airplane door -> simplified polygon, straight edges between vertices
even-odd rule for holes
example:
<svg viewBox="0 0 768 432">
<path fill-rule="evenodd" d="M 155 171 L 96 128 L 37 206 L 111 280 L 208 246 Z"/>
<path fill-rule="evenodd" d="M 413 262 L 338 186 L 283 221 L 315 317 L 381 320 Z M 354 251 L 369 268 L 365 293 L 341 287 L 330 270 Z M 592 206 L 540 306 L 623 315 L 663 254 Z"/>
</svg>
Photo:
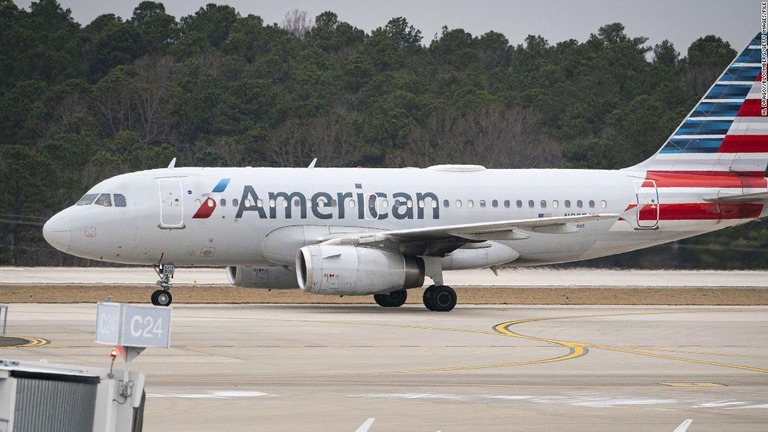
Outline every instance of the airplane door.
<svg viewBox="0 0 768 432">
<path fill-rule="evenodd" d="M 636 229 L 654 229 L 658 228 L 660 206 L 659 205 L 659 198 L 657 186 L 655 181 L 646 179 L 642 181 L 635 181 L 635 185 L 637 201 L 638 206 L 643 206 L 641 210 L 636 213 Z"/>
<path fill-rule="evenodd" d="M 183 221 L 183 196 L 181 179 L 177 178 L 164 178 L 158 180 L 159 195 L 160 203 L 160 222 L 159 227 L 163 229 L 181 229 L 185 228 Z"/>
</svg>

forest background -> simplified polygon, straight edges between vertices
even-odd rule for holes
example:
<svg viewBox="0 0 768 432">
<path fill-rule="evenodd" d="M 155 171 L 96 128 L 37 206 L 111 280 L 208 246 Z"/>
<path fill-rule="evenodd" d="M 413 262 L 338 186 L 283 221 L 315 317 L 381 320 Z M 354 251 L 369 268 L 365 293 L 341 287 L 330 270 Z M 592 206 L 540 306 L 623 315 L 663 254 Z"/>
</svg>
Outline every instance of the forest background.
<svg viewBox="0 0 768 432">
<path fill-rule="evenodd" d="M 482 164 L 489 168 L 620 168 L 636 164 L 654 153 L 737 53 L 728 43 L 714 35 L 702 35 L 682 55 L 668 40 L 649 47 L 645 37 L 627 35 L 621 23 L 604 24 L 584 42 L 570 40 L 552 43 L 536 35 L 514 44 L 497 31 L 476 35 L 448 27 L 428 42 L 404 17 L 395 18 L 369 33 L 342 21 L 330 10 L 313 18 L 298 10 L 288 12 L 281 24 L 268 25 L 257 15 L 242 16 L 233 7 L 211 4 L 179 19 L 166 13 L 162 2 L 141 2 L 127 21 L 112 14 L 101 15 L 83 27 L 56 0 L 40 0 L 23 11 L 10 0 L 0 0 L 0 265 L 98 265 L 54 250 L 41 238 L 42 223 L 54 213 L 70 205 L 98 181 L 124 172 L 163 167 L 176 157 L 180 166 L 305 166 L 316 156 L 319 166 L 418 167 L 448 163 Z M 768 269 L 768 224 L 756 221 L 743 227 L 579 265 L 647 268 Z"/>
</svg>

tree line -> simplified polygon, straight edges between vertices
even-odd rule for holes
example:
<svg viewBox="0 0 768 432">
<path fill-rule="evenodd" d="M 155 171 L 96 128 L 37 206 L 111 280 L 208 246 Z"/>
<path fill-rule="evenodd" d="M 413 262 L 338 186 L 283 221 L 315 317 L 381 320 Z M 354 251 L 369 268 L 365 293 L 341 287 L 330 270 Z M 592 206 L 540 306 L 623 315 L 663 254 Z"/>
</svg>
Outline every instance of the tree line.
<svg viewBox="0 0 768 432">
<path fill-rule="evenodd" d="M 167 14 L 161 2 L 141 1 L 127 20 L 107 13 L 82 26 L 55 0 L 34 1 L 28 10 L 20 9 L 10 0 L 0 0 L 0 259 L 0 264 L 32 265 L 84 264 L 47 247 L 39 231 L 44 219 L 72 203 L 99 180 L 124 172 L 161 167 L 177 156 L 180 166 L 304 166 L 317 156 L 319 166 L 425 166 L 441 163 L 481 164 L 491 168 L 619 168 L 635 164 L 654 153 L 737 53 L 717 35 L 701 36 L 681 55 L 669 40 L 650 47 L 645 37 L 630 37 L 619 22 L 602 26 L 584 42 L 573 40 L 552 43 L 537 35 L 512 44 L 503 34 L 493 31 L 480 35 L 446 27 L 429 41 L 402 16 L 368 32 L 342 21 L 330 10 L 310 19 L 305 12 L 289 11 L 281 24 L 269 24 L 256 15 L 242 15 L 231 6 L 210 4 L 181 19 Z M 764 255 L 766 227 L 761 223 L 593 263 L 597 265 L 729 268 L 768 268 Z"/>
</svg>

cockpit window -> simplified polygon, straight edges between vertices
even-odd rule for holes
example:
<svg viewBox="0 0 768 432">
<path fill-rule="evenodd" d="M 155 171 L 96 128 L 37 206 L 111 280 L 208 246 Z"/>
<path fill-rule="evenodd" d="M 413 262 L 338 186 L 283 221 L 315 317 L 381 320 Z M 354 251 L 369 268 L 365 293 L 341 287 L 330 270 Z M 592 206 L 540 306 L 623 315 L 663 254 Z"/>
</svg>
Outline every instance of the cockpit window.
<svg viewBox="0 0 768 432">
<path fill-rule="evenodd" d="M 77 206 L 81 206 L 88 205 L 92 204 L 94 201 L 98 196 L 98 194 L 85 194 L 76 204 Z"/>
<path fill-rule="evenodd" d="M 112 205 L 112 201 L 111 196 L 112 195 L 104 193 L 106 194 L 101 194 L 96 200 L 93 204 L 100 205 L 106 207 L 111 207 Z"/>
<path fill-rule="evenodd" d="M 125 196 L 121 194 L 114 194 L 114 203 L 116 207 L 126 207 L 126 205 L 127 205 Z"/>
</svg>

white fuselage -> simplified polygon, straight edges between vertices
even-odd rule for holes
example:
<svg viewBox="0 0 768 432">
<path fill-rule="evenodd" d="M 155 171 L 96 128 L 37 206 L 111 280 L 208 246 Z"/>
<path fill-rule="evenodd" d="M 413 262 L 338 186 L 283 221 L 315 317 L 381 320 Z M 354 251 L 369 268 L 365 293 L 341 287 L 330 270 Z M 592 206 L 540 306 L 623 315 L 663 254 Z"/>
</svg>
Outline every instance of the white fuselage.
<svg viewBox="0 0 768 432">
<path fill-rule="evenodd" d="M 642 210 L 617 219 L 578 223 L 570 233 L 532 229 L 492 241 L 517 251 L 520 257 L 478 258 L 477 253 L 466 259 L 449 260 L 453 254 L 460 258 L 462 248 L 444 259 L 443 269 L 513 265 L 535 265 L 582 260 L 625 252 L 748 222 L 766 214 L 762 204 L 757 210 L 724 217 L 709 213 L 720 210 L 705 203 L 705 199 L 723 193 L 723 187 L 662 187 L 646 180 L 646 171 L 622 170 L 487 170 L 480 167 L 443 166 L 425 169 L 301 168 L 167 168 L 120 175 L 97 184 L 88 194 L 120 194 L 126 196 L 126 206 L 74 205 L 53 217 L 47 228 L 55 246 L 73 255 L 118 263 L 141 264 L 171 263 L 180 266 L 269 265 L 293 266 L 298 248 L 342 233 L 379 230 L 386 231 L 472 223 L 602 213 L 622 214 L 640 203 Z M 668 217 L 656 207 L 675 203 L 698 208 L 694 217 Z M 738 185 L 727 190 L 734 194 L 765 192 L 765 188 L 750 190 Z"/>
</svg>

